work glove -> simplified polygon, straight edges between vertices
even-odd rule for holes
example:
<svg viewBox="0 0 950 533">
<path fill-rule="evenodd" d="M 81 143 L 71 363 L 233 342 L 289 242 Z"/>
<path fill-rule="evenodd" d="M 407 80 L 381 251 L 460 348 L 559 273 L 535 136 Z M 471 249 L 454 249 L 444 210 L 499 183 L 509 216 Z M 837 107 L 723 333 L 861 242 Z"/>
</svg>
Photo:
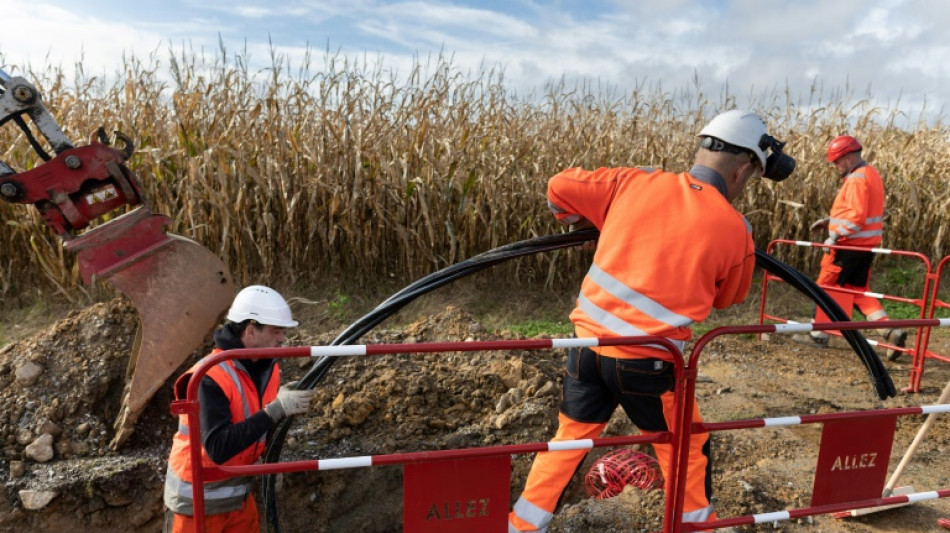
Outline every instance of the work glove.
<svg viewBox="0 0 950 533">
<path fill-rule="evenodd" d="M 809 228 L 810 233 L 817 233 L 825 230 L 828 226 L 830 222 L 829 218 L 825 218 L 814 222 Z"/>
<path fill-rule="evenodd" d="M 832 246 L 836 245 L 836 243 L 838 236 L 833 234 L 827 238 L 823 243 L 823 244 L 827 245 Z M 830 248 L 824 248 L 823 250 L 825 254 L 831 253 L 832 249 Z"/>
<path fill-rule="evenodd" d="M 280 387 L 276 399 L 264 407 L 265 411 L 274 422 L 277 422 L 286 416 L 290 416 L 304 413 L 309 410 L 310 402 L 314 393 L 314 390 L 292 390 L 288 384 Z"/>
</svg>

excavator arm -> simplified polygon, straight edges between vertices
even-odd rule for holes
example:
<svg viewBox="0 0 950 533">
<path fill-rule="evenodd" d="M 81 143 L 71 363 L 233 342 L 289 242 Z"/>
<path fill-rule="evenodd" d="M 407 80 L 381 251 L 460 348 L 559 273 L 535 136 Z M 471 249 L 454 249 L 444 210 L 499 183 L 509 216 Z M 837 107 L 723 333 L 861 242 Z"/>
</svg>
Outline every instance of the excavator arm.
<svg viewBox="0 0 950 533">
<path fill-rule="evenodd" d="M 0 160 L 0 198 L 10 203 L 32 204 L 43 216 L 48 225 L 62 237 L 66 249 L 76 253 L 82 279 L 87 285 L 103 279 L 132 299 L 140 318 L 134 349 L 130 356 L 123 397 L 111 447 L 119 448 L 133 432 L 135 423 L 150 399 L 170 375 L 191 355 L 222 316 L 235 293 L 228 269 L 219 258 L 198 243 L 164 230 L 173 221 L 165 215 L 152 213 L 139 181 L 125 164 L 135 151 L 132 139 L 116 131 L 116 138 L 123 143 L 122 150 L 111 147 L 101 127 L 87 146 L 75 147 L 43 104 L 39 91 L 24 78 L 11 76 L 0 69 L 0 127 L 11 121 L 20 127 L 43 163 L 21 174 Z M 28 118 L 52 150 L 50 155 L 33 133 Z"/>
</svg>

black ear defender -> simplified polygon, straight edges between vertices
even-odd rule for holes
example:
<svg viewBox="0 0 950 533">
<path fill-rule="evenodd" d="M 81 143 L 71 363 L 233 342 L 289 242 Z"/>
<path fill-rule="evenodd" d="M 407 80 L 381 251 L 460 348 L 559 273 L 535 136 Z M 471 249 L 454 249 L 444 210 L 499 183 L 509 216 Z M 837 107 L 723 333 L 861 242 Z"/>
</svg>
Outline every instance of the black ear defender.
<svg viewBox="0 0 950 533">
<path fill-rule="evenodd" d="M 794 170 L 796 165 L 795 159 L 782 152 L 786 143 L 778 140 L 767 134 L 763 134 L 759 142 L 759 148 L 764 152 L 769 149 L 771 152 L 767 159 L 763 177 L 779 183 L 789 177 Z"/>
<path fill-rule="evenodd" d="M 766 160 L 766 165 L 762 177 L 778 182 L 785 180 L 795 170 L 796 160 L 782 152 L 786 143 L 782 142 L 767 134 L 763 134 L 758 144 L 758 148 L 763 152 L 771 151 Z M 711 136 L 706 136 L 701 139 L 700 147 L 714 152 L 745 153 L 752 153 L 749 149 L 736 146 Z"/>
</svg>

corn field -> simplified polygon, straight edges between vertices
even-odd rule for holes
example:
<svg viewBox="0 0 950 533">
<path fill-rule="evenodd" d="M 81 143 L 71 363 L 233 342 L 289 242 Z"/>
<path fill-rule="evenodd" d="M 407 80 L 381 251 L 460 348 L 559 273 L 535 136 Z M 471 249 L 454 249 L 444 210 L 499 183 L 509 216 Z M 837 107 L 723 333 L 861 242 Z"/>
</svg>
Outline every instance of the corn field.
<svg viewBox="0 0 950 533">
<path fill-rule="evenodd" d="M 69 81 L 59 69 L 15 71 L 38 86 L 46 104 L 71 139 L 81 145 L 98 126 L 124 132 L 137 143 L 130 166 L 144 186 L 154 211 L 175 219 L 169 231 L 195 239 L 223 258 L 238 284 L 260 282 L 282 286 L 332 276 L 367 284 L 382 279 L 409 281 L 500 245 L 562 230 L 545 207 L 546 178 L 567 167 L 652 166 L 680 172 L 689 169 L 697 144 L 695 135 L 716 112 L 735 107 L 738 99 L 725 88 L 708 95 L 699 84 L 672 91 L 646 84 L 622 92 L 592 84 L 550 83 L 521 98 L 505 86 L 503 70 L 488 68 L 466 75 L 445 57 L 416 61 L 410 73 L 393 74 L 374 63 L 329 55 L 294 68 L 276 54 L 268 71 L 249 71 L 246 58 L 221 50 L 211 57 L 192 52 L 169 53 L 167 59 L 129 57 L 109 81 L 80 71 Z M 776 90 L 750 97 L 756 110 L 799 163 L 793 176 L 781 184 L 763 180 L 750 186 L 736 207 L 748 216 L 760 248 L 776 237 L 808 240 L 807 225 L 826 215 L 839 183 L 823 156 L 830 139 L 848 132 L 865 143 L 865 157 L 881 171 L 889 194 L 884 247 L 918 251 L 937 259 L 950 251 L 950 128 L 920 119 L 912 129 L 897 127 L 898 111 L 873 107 L 870 95 L 859 98 L 845 88 L 826 97 L 818 87 L 803 97 Z M 33 207 L 0 202 L 0 294 L 90 294 L 80 283 L 75 262 Z M 526 258 L 502 267 L 506 278 L 525 284 L 576 283 L 590 256 L 563 252 Z M 21 133 L 9 124 L 0 131 L 0 159 L 21 172 L 40 163 Z"/>
</svg>

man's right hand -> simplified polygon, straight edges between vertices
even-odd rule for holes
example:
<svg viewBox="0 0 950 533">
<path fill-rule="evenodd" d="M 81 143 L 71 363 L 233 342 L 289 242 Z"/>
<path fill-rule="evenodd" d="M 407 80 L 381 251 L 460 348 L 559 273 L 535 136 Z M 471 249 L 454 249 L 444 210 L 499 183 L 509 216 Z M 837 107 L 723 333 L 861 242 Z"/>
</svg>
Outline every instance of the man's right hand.
<svg viewBox="0 0 950 533">
<path fill-rule="evenodd" d="M 577 231 L 589 229 L 596 229 L 596 226 L 591 222 L 584 218 L 581 218 L 577 223 L 569 225 L 569 232 Z M 582 246 L 582 249 L 591 251 L 596 249 L 597 243 L 597 239 L 585 242 Z"/>
<path fill-rule="evenodd" d="M 277 397 L 274 401 L 267 405 L 264 409 L 273 421 L 277 422 L 286 416 L 290 416 L 304 413 L 309 410 L 310 402 L 315 391 L 311 390 L 293 390 L 285 386 L 281 386 L 278 392 Z"/>
</svg>

